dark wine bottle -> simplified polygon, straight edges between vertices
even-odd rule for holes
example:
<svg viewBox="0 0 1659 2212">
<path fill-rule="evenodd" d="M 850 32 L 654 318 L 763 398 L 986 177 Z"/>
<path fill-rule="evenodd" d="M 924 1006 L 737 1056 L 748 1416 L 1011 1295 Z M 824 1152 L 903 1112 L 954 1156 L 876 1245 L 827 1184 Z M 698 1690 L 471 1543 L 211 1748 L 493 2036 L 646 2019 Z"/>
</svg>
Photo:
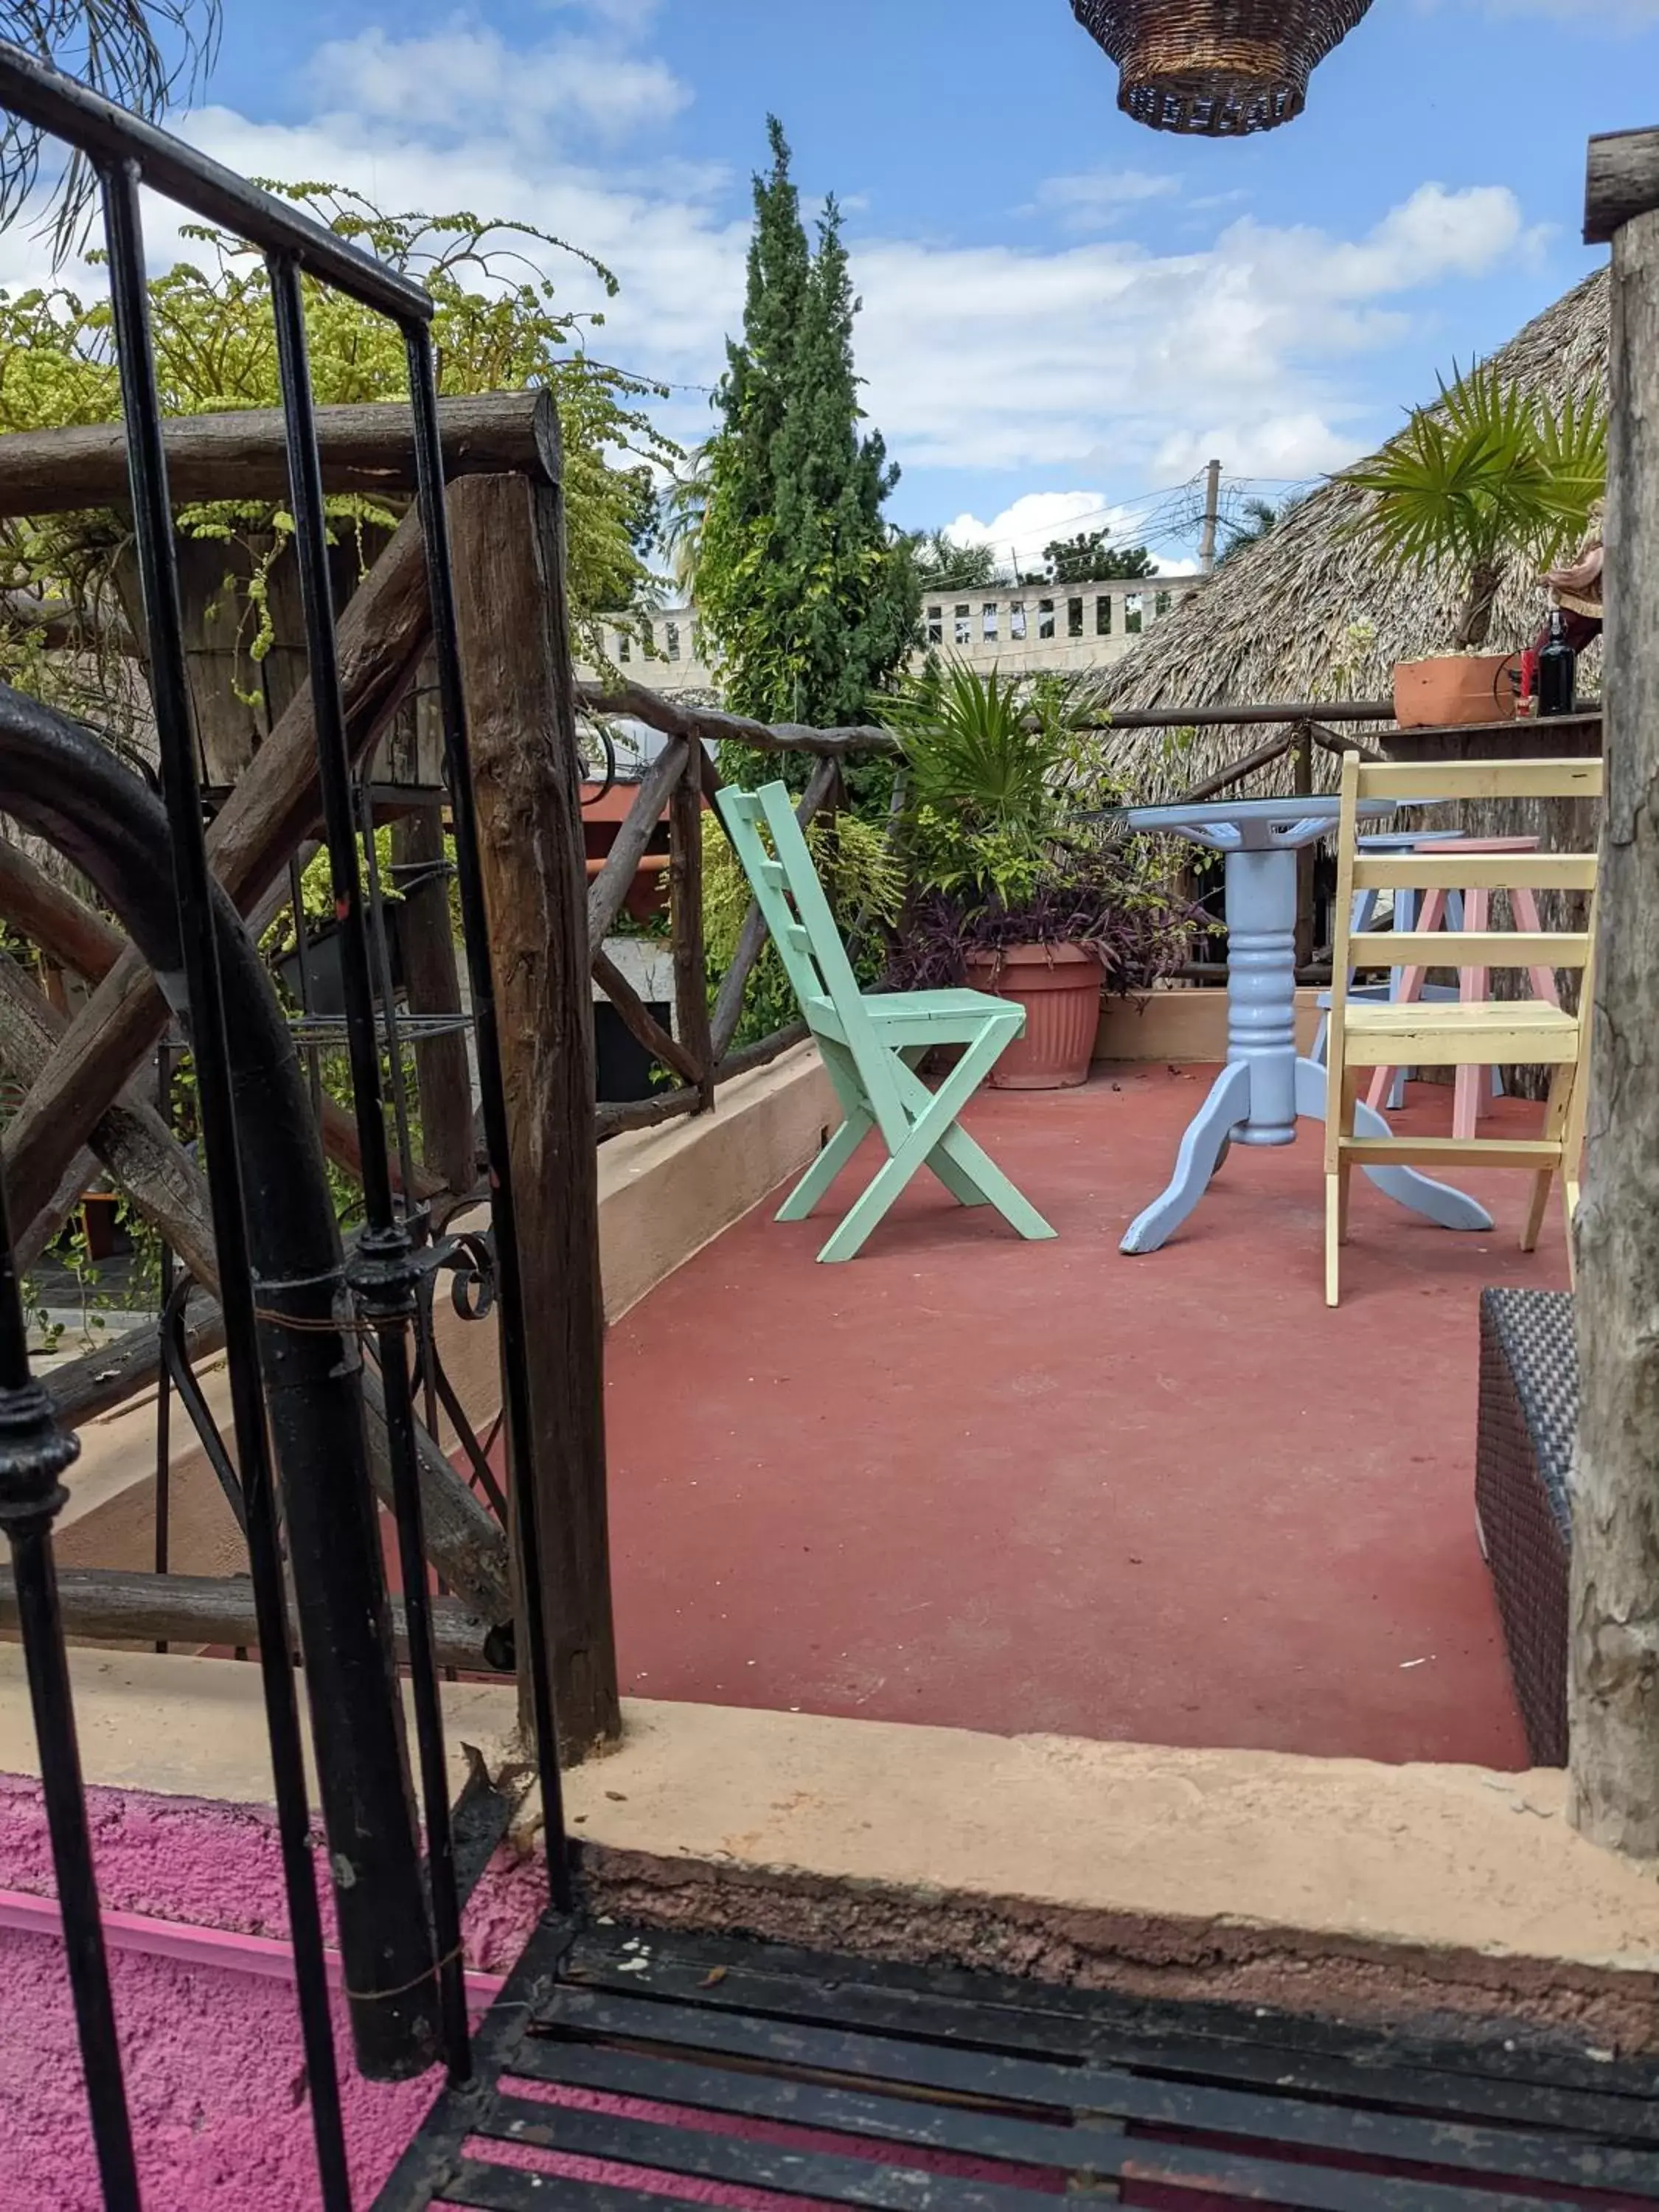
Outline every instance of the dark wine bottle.
<svg viewBox="0 0 1659 2212">
<path fill-rule="evenodd" d="M 1571 714 L 1576 700 L 1576 653 L 1566 640 L 1564 617 L 1560 609 L 1553 609 L 1549 615 L 1547 641 L 1538 655 L 1538 716 L 1546 717 Z"/>
</svg>

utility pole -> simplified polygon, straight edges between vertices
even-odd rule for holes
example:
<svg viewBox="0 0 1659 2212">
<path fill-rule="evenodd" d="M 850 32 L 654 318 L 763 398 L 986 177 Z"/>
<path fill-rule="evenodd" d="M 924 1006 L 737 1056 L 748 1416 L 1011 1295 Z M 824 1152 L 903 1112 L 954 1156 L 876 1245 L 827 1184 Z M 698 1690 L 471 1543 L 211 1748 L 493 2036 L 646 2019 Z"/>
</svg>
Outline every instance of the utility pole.
<svg viewBox="0 0 1659 2212">
<path fill-rule="evenodd" d="M 1206 500 L 1203 527 L 1200 548 L 1200 571 L 1206 576 L 1214 571 L 1222 462 L 1218 459 L 1212 459 L 1207 465 Z"/>
</svg>

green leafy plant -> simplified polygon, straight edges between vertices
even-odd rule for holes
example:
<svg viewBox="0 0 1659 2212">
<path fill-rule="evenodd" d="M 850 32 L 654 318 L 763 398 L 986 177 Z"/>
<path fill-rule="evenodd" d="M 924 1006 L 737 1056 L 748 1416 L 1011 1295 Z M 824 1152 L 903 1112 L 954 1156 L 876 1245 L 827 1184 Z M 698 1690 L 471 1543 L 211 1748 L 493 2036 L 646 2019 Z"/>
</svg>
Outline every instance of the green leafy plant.
<svg viewBox="0 0 1659 2212">
<path fill-rule="evenodd" d="M 336 915 L 331 870 L 326 848 L 319 847 L 301 872 L 301 903 L 309 936 L 335 926 Z M 260 951 L 268 961 L 281 961 L 298 948 L 291 903 L 276 917 L 260 941 Z M 401 895 L 393 888 L 391 871 L 393 862 L 392 825 L 381 823 L 374 828 L 375 860 L 383 899 L 387 906 L 401 902 Z M 362 837 L 359 833 L 359 866 L 362 868 Z M 366 885 L 366 871 L 359 878 Z"/>
<path fill-rule="evenodd" d="M 886 979 L 893 988 L 935 988 L 964 982 L 971 957 L 1036 942 L 1085 946 L 1100 962 L 1109 985 L 1121 990 L 1145 987 L 1186 957 L 1197 918 L 1165 885 L 1157 846 L 1076 817 L 1121 796 L 1091 757 L 1081 693 L 1065 678 L 1008 678 L 955 661 L 912 679 L 887 706 L 888 720 L 902 744 L 908 781 L 899 829 L 910 880 L 903 913 L 894 933 Z"/>
<path fill-rule="evenodd" d="M 1078 713 L 1070 688 L 986 672 L 955 659 L 910 679 L 884 706 L 886 720 L 902 744 L 908 777 L 902 830 L 914 884 L 967 903 L 994 902 L 1009 908 L 1033 896 L 1049 862 L 1059 821 L 1064 774 L 1072 757 Z"/>
<path fill-rule="evenodd" d="M 597 613 L 631 605 L 649 582 L 641 550 L 655 525 L 654 470 L 678 463 L 679 449 L 657 434 L 640 403 L 663 392 L 593 357 L 586 341 L 605 314 L 574 311 L 526 257 L 532 248 L 552 248 L 569 255 L 609 297 L 617 288 L 611 271 L 579 247 L 529 224 L 459 213 L 385 212 L 359 193 L 322 182 L 267 186 L 424 285 L 433 297 L 441 392 L 447 395 L 548 387 L 558 405 L 563 452 L 568 585 L 573 617 L 592 647 Z M 129 524 L 115 513 L 87 513 L 0 524 L 0 588 L 28 596 L 0 607 L 0 675 L 117 733 L 135 705 L 112 575 L 129 539 Z M 275 406 L 279 396 L 268 279 L 262 257 L 227 232 L 192 224 L 183 230 L 191 254 L 152 280 L 149 289 L 161 401 L 168 415 Z M 55 284 L 0 298 L 0 430 L 40 429 L 117 420 L 121 409 L 109 302 Z M 319 404 L 398 398 L 407 392 L 405 351 L 397 329 L 337 293 L 307 280 L 304 298 L 313 388 Z M 179 530 L 226 545 L 226 593 L 236 602 L 249 678 L 272 641 L 267 601 L 271 567 L 291 544 L 292 521 L 281 502 L 228 501 L 182 507 Z M 331 532 L 372 559 L 377 537 L 397 524 L 401 501 L 337 494 L 326 501 Z M 79 627 L 87 651 L 46 653 L 42 623 L 27 608 L 42 601 Z"/>
<path fill-rule="evenodd" d="M 1453 644 L 1458 651 L 1480 649 L 1489 638 L 1494 600 L 1510 562 L 1522 557 L 1544 567 L 1582 536 L 1591 507 L 1601 497 L 1606 479 L 1606 413 L 1598 394 L 1581 403 L 1570 398 L 1551 416 L 1487 363 L 1443 381 L 1437 403 L 1413 411 L 1407 427 L 1375 461 L 1345 472 L 1340 479 L 1375 495 L 1360 527 L 1382 555 L 1419 573 L 1450 568 L 1462 580 L 1463 600 Z"/>
</svg>

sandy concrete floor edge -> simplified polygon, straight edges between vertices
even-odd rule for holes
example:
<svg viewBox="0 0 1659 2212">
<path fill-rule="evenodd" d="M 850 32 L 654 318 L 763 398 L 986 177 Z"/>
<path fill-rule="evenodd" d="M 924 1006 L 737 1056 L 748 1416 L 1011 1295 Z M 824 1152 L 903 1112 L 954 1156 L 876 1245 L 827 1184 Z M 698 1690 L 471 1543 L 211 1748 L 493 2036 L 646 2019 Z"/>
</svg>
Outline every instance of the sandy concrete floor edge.
<svg viewBox="0 0 1659 2212">
<path fill-rule="evenodd" d="M 567 1777 L 568 1808 L 596 1907 L 650 1923 L 724 1929 L 892 1957 L 944 1959 L 1143 1994 L 1228 1999 L 1363 2016 L 1516 2021 L 1626 2051 L 1659 2045 L 1659 1875 L 1596 1850 L 1567 1826 L 1562 1775 L 1310 1759 L 1287 1754 L 1018 1737 L 727 1707 L 629 1700 L 624 1745 Z M 85 1771 L 89 1784 L 257 1803 L 269 1795 L 257 1670 L 232 1662 L 81 1650 L 72 1656 Z M 450 1685 L 450 1738 L 504 1757 L 514 1730 L 513 1694 L 505 1686 Z M 35 1760 L 19 1651 L 0 1650 L 0 1771 L 29 1773 Z"/>
</svg>

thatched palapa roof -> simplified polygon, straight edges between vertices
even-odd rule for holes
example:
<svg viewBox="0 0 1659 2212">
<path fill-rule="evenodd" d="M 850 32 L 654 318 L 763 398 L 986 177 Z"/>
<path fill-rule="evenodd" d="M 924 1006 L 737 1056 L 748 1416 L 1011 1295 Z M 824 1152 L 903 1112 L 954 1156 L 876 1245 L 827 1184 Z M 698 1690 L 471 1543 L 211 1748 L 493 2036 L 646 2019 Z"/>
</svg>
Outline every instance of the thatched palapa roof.
<svg viewBox="0 0 1659 2212">
<path fill-rule="evenodd" d="M 1103 672 L 1093 693 L 1104 708 L 1156 708 L 1389 697 L 1395 662 L 1446 649 L 1462 604 L 1463 580 L 1452 574 L 1425 575 L 1389 569 L 1352 526 L 1371 495 L 1339 481 L 1320 487 L 1262 538 L 1224 564 L 1201 593 L 1158 623 L 1133 652 Z M 1499 372 L 1548 408 L 1571 395 L 1581 402 L 1606 385 L 1609 295 L 1606 270 L 1593 274 L 1532 322 L 1492 358 Z M 1202 730 L 1189 750 L 1170 749 L 1166 732 L 1104 733 L 1101 741 L 1108 759 L 1128 773 L 1139 799 L 1173 798 L 1257 747 L 1267 733 L 1258 728 Z M 1535 634 L 1546 601 L 1534 577 L 1517 565 L 1506 578 L 1493 613 L 1492 649 L 1515 650 Z M 1350 629 L 1358 621 L 1375 624 L 1374 640 L 1357 646 Z M 1253 779 L 1251 791 L 1290 788 L 1287 763 L 1280 783 Z"/>
</svg>

